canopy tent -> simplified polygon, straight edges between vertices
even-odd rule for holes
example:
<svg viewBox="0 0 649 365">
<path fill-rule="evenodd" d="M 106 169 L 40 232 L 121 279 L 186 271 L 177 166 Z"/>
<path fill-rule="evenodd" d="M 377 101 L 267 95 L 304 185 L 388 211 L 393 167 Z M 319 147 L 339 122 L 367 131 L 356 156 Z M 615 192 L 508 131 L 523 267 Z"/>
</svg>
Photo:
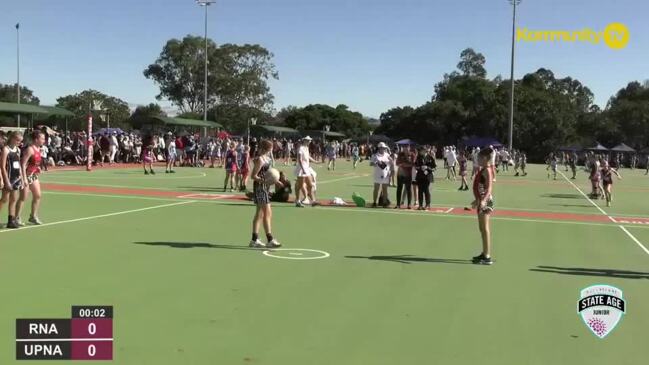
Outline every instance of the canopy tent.
<svg viewBox="0 0 649 365">
<path fill-rule="evenodd" d="M 331 139 L 341 139 L 347 138 L 345 134 L 333 131 L 313 130 L 307 130 L 302 132 L 302 134 L 309 135 L 313 137 L 314 138 L 323 138 L 321 137 L 327 138 L 327 137 Z"/>
<path fill-rule="evenodd" d="M 497 148 L 504 146 L 498 140 L 492 137 L 472 137 L 461 142 L 466 147 L 478 147 L 482 148 L 490 146 Z"/>
<path fill-rule="evenodd" d="M 124 134 L 124 131 L 120 128 L 101 128 L 100 130 L 95 132 L 94 134 L 97 135 L 112 134 L 114 133 L 119 135 Z"/>
<path fill-rule="evenodd" d="M 636 150 L 627 145 L 623 143 L 620 144 L 610 149 L 614 152 L 631 153 L 635 153 L 637 151 Z"/>
<path fill-rule="evenodd" d="M 265 125 L 256 125 L 251 127 L 252 134 L 265 135 L 281 135 L 279 136 L 288 135 L 298 135 L 301 133 L 297 130 L 292 128 L 279 126 Z"/>
<path fill-rule="evenodd" d="M 396 142 L 397 145 L 416 145 L 417 143 L 415 141 L 408 139 L 403 139 Z"/>
<path fill-rule="evenodd" d="M 223 128 L 223 126 L 217 122 L 192 119 L 156 116 L 149 119 L 151 120 L 168 126 L 177 126 L 194 127 L 219 128 Z"/>
<path fill-rule="evenodd" d="M 564 152 L 577 152 L 582 150 L 582 147 L 578 146 L 563 146 L 559 148 L 558 147 L 557 151 Z"/>
<path fill-rule="evenodd" d="M 590 148 L 586 148 L 586 150 L 591 151 L 599 151 L 604 152 L 608 151 L 608 149 L 602 145 L 601 145 L 598 141 L 595 146 Z"/>
<path fill-rule="evenodd" d="M 28 104 L 9 103 L 5 102 L 0 102 L 0 112 L 14 113 L 21 114 L 38 114 L 47 115 L 70 116 L 75 116 L 72 112 L 62 108 L 50 106 L 43 106 Z"/>
</svg>

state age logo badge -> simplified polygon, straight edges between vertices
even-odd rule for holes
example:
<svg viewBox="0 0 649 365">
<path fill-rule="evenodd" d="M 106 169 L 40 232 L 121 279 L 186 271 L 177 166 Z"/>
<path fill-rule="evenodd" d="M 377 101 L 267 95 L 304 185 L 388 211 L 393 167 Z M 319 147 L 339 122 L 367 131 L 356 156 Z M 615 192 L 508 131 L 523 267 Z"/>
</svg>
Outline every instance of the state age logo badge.
<svg viewBox="0 0 649 365">
<path fill-rule="evenodd" d="M 618 288 L 608 285 L 593 285 L 582 290 L 578 304 L 578 312 L 586 325 L 595 336 L 602 339 L 612 332 L 619 323 L 626 311 L 626 304 L 623 298 L 623 292 Z"/>
</svg>

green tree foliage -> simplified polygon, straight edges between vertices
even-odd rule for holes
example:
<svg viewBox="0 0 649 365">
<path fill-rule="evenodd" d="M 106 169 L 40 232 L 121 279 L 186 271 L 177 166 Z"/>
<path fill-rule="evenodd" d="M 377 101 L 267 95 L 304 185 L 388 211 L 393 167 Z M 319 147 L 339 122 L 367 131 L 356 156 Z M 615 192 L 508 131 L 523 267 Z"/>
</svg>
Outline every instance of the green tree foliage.
<svg viewBox="0 0 649 365">
<path fill-rule="evenodd" d="M 155 103 L 149 103 L 151 104 L 136 107 L 136 108 L 130 117 L 130 123 L 134 129 L 141 129 L 143 125 L 149 121 L 151 117 L 162 116 L 168 116 L 162 109 L 160 105 Z"/>
<path fill-rule="evenodd" d="M 606 113 L 606 119 L 610 121 L 614 121 L 619 139 L 630 145 L 639 148 L 649 146 L 649 83 L 640 84 L 639 82 L 631 82 L 624 88 L 618 91 L 609 101 Z"/>
<path fill-rule="evenodd" d="M 109 117 L 111 127 L 118 127 L 128 129 L 132 128 L 129 121 L 130 111 L 128 104 L 124 101 L 118 98 L 104 94 L 95 90 L 86 90 L 77 94 L 64 96 L 57 98 L 57 106 L 64 108 L 74 113 L 75 117 L 71 118 L 69 125 L 70 130 L 84 130 L 87 125 L 87 117 L 89 112 L 90 106 L 93 101 L 99 101 L 103 102 L 102 108 Z M 102 113 L 98 111 L 92 111 L 93 119 L 93 128 L 98 129 L 106 126 L 106 121 L 101 121 Z"/>
<path fill-rule="evenodd" d="M 246 113 L 237 109 L 241 106 L 244 110 L 256 109 L 263 112 L 268 112 L 272 109 L 273 97 L 268 84 L 269 80 L 278 78 L 278 74 L 272 61 L 273 54 L 260 45 L 245 45 L 225 44 L 218 47 L 212 40 L 208 40 L 207 54 L 208 58 L 208 110 L 213 114 L 221 111 L 224 115 L 216 115 L 216 119 L 227 127 L 237 128 L 246 121 L 237 120 L 232 126 L 229 122 Z M 204 38 L 189 35 L 181 40 L 172 39 L 167 42 L 157 60 L 144 70 L 144 75 L 155 82 L 160 88 L 158 99 L 166 98 L 183 112 L 202 113 L 204 101 L 204 67 L 205 47 Z"/>
<path fill-rule="evenodd" d="M 360 113 L 349 110 L 348 106 L 341 104 L 334 108 L 328 105 L 318 104 L 313 104 L 302 108 L 291 107 L 280 112 L 283 118 L 286 126 L 300 130 L 315 130 L 319 131 L 323 130 L 326 125 L 330 126 L 332 131 L 343 133 L 350 137 L 358 137 L 367 135 L 370 129 L 366 119 Z"/>
<path fill-rule="evenodd" d="M 516 81 L 514 146 L 526 150 L 531 158 L 538 160 L 558 147 L 571 144 L 589 146 L 598 141 L 608 146 L 624 142 L 636 148 L 649 147 L 649 83 L 632 82 L 611 98 L 606 109 L 602 110 L 593 104 L 594 94 L 579 81 L 570 77 L 557 78 L 552 71 L 542 68 Z M 416 108 L 410 106 L 393 108 L 382 114 L 377 132 L 396 138 L 412 138 L 422 143 L 459 144 L 463 138 L 472 136 L 493 137 L 507 143 L 509 119 L 510 80 L 503 80 L 499 75 L 492 80 L 486 79 L 485 57 L 471 49 L 466 49 L 461 53 L 457 71 L 445 74 L 443 79 L 434 86 L 434 94 L 429 102 Z"/>
<path fill-rule="evenodd" d="M 16 90 L 17 92 L 16 84 L 11 85 L 9 84 L 0 84 L 0 101 L 4 102 L 17 103 L 17 97 Z M 34 95 L 33 91 L 25 86 L 21 86 L 20 90 L 20 94 L 21 103 L 26 104 L 40 105 L 40 99 Z"/>
</svg>

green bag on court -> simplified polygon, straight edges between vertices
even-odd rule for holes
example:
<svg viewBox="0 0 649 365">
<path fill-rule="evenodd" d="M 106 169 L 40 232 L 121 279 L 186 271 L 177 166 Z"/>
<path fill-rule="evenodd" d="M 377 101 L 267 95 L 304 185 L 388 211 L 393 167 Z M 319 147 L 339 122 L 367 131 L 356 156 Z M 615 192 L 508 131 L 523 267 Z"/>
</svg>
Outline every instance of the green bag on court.
<svg viewBox="0 0 649 365">
<path fill-rule="evenodd" d="M 364 198 L 359 195 L 358 193 L 354 192 L 352 196 L 352 199 L 357 206 L 358 207 L 364 207 L 366 206 L 366 202 Z"/>
</svg>

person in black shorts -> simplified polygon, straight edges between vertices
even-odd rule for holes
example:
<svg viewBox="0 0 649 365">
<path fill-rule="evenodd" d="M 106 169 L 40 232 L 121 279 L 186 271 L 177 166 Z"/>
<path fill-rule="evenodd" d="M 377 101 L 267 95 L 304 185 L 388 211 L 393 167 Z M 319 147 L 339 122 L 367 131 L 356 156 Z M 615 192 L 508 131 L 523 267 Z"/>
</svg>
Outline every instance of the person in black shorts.
<svg viewBox="0 0 649 365">
<path fill-rule="evenodd" d="M 274 145 L 269 140 L 263 140 L 259 146 L 259 156 L 254 159 L 254 165 L 251 176 L 254 182 L 253 187 L 253 201 L 256 206 L 256 210 L 252 227 L 252 238 L 249 246 L 252 248 L 265 248 L 263 247 L 274 248 L 281 247 L 281 244 L 272 236 L 272 220 L 271 197 L 269 190 L 269 185 L 265 175 L 271 167 L 271 161 L 270 154 Z M 262 222 L 267 236 L 268 243 L 264 244 L 259 238 L 259 232 Z"/>
<path fill-rule="evenodd" d="M 15 229 L 20 227 L 16 218 L 16 204 L 19 198 L 19 192 L 25 187 L 26 181 L 23 177 L 21 165 L 21 158 L 20 145 L 23 139 L 22 133 L 18 132 L 10 132 L 8 138 L 7 143 L 2 149 L 0 156 L 0 171 L 3 184 L 2 195 L 0 202 L 0 210 L 2 205 L 8 203 L 8 219 L 7 228 Z"/>
<path fill-rule="evenodd" d="M 475 257 L 471 260 L 476 264 L 489 265 L 494 264 L 491 255 L 491 247 L 490 216 L 494 209 L 492 193 L 493 189 L 493 170 L 491 167 L 491 155 L 495 152 L 490 147 L 479 151 L 478 158 L 480 168 L 474 178 L 473 187 L 473 194 L 475 199 L 471 206 L 477 210 L 478 222 L 482 240 L 482 253 Z"/>
</svg>

